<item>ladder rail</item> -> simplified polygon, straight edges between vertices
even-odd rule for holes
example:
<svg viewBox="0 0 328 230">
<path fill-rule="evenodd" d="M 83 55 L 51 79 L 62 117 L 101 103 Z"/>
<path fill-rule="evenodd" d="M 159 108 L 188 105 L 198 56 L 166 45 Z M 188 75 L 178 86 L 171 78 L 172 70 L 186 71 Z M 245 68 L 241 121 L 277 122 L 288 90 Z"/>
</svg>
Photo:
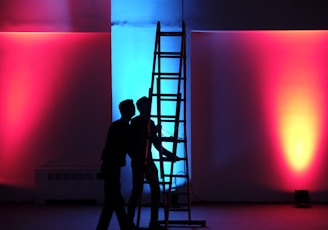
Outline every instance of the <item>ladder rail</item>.
<svg viewBox="0 0 328 230">
<path fill-rule="evenodd" d="M 162 188 L 162 196 L 164 207 L 164 221 L 159 222 L 165 225 L 166 230 L 170 224 L 194 225 L 206 226 L 205 221 L 193 221 L 191 218 L 191 204 L 188 151 L 187 130 L 187 107 L 186 56 L 186 31 L 184 21 L 182 24 L 182 31 L 174 32 L 161 31 L 161 26 L 158 20 L 156 28 L 156 32 L 152 70 L 151 85 L 149 89 L 149 96 L 151 107 L 153 103 L 153 98 L 156 98 L 156 111 L 154 115 L 150 108 L 150 118 L 156 118 L 159 128 L 164 124 L 170 123 L 170 127 L 173 127 L 172 136 L 168 137 L 164 136 L 161 131 L 157 134 L 160 141 L 161 147 L 164 142 L 169 143 L 172 150 L 173 157 L 183 161 L 184 166 L 184 170 L 183 174 L 175 174 L 174 162 L 170 159 L 163 157 L 160 152 L 158 158 L 153 160 L 159 164 L 160 180 L 159 184 Z M 186 191 L 179 193 L 187 196 L 186 208 L 176 210 L 176 207 L 171 207 L 172 193 L 173 189 L 173 180 L 179 178 L 185 180 Z M 177 51 L 168 51 L 160 49 L 162 45 L 161 38 L 180 38 L 180 46 Z M 162 71 L 164 60 L 177 60 L 178 71 Z M 188 216 L 187 220 L 170 220 L 170 211 L 180 211 L 187 212 Z M 164 81 L 174 81 L 176 89 L 172 92 L 162 92 Z M 162 102 L 171 103 L 174 110 L 174 115 L 167 114 L 163 114 Z M 177 152 L 180 145 L 183 150 L 183 154 Z M 140 215 L 140 211 L 138 214 L 138 223 L 137 227 L 139 227 Z M 184 136 L 179 136 L 182 131 Z M 169 168 L 164 167 L 164 164 L 169 166 Z"/>
<path fill-rule="evenodd" d="M 154 81 L 155 77 L 156 61 L 158 55 L 157 54 L 158 47 L 160 39 L 159 33 L 160 35 L 160 22 L 157 22 L 156 30 L 155 41 L 154 49 L 153 60 L 152 71 L 151 86 L 149 90 L 149 95 L 152 91 L 153 93 Z M 152 99 L 153 98 L 149 97 L 150 100 L 152 100 Z M 151 102 L 153 101 L 149 101 Z"/>
</svg>

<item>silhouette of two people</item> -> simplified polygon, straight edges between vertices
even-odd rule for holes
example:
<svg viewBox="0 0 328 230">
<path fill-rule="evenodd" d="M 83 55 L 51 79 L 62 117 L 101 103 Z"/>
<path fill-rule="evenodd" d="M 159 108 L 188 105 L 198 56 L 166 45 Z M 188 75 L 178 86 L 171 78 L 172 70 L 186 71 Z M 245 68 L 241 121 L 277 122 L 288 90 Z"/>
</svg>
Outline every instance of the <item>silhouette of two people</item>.
<svg viewBox="0 0 328 230">
<path fill-rule="evenodd" d="M 160 202 L 160 185 L 158 177 L 158 171 L 153 159 L 151 151 L 152 145 L 161 153 L 174 162 L 180 159 L 163 147 L 157 133 L 160 130 L 155 125 L 154 121 L 150 119 L 150 112 L 151 104 L 149 98 L 141 97 L 136 104 L 140 114 L 132 119 L 135 114 L 135 107 L 132 100 L 126 100 L 121 102 L 119 106 L 121 114 L 121 118 L 110 125 L 104 149 L 102 153 L 102 162 L 101 171 L 104 178 L 104 184 L 105 200 L 96 230 L 103 230 L 108 228 L 113 213 L 115 210 L 121 230 L 131 229 L 135 229 L 134 220 L 136 207 L 142 196 L 144 180 L 145 178 L 150 185 L 151 199 L 151 209 L 149 229 L 154 230 L 160 229 L 160 225 L 158 221 L 158 214 Z M 120 170 L 126 163 L 125 159 L 127 152 L 131 158 L 132 176 L 132 192 L 129 200 L 127 214 L 124 207 L 125 202 L 121 194 Z"/>
</svg>

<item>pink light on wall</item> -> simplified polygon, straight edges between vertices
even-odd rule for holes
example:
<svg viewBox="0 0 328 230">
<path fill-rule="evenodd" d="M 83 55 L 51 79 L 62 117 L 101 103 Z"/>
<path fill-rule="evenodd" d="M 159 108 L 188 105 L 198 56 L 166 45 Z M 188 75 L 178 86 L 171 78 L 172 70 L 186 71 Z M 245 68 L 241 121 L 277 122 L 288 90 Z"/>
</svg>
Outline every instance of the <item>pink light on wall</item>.
<svg viewBox="0 0 328 230">
<path fill-rule="evenodd" d="M 111 1 L 105 0 L 11 0 L 9 1 L 0 1 L 0 160 L 0 188 L 5 194 L 0 199 L 10 200 L 31 199 L 34 182 L 34 175 L 35 169 L 46 164 L 78 166 L 85 165 L 98 165 L 100 159 L 98 153 L 103 146 L 103 139 L 106 135 L 108 123 L 111 119 L 111 93 L 111 46 L 110 23 Z M 11 191 L 19 191 L 21 195 Z"/>
<path fill-rule="evenodd" d="M 192 143 L 193 180 L 195 191 L 205 199 L 219 200 L 258 199 L 261 195 L 268 200 L 273 200 L 272 192 L 279 201 L 281 193 L 289 194 L 296 189 L 307 189 L 313 192 L 326 191 L 328 170 L 325 164 L 327 160 L 327 144 L 328 74 L 327 62 L 328 58 L 328 31 L 195 31 L 191 38 L 191 49 Z M 220 175 L 216 178 L 216 183 L 224 186 L 213 187 L 212 175 Z M 241 189 L 245 197 L 240 198 Z M 252 195 L 255 190 L 260 194 Z"/>
<path fill-rule="evenodd" d="M 2 46 L 3 56 L 1 60 L 2 65 L 1 92 L 3 96 L 2 115 L 1 114 L 5 146 L 13 146 L 20 142 L 21 138 L 28 134 L 27 131 L 39 121 L 42 114 L 47 107 L 53 103 L 60 79 L 58 76 L 65 66 L 65 59 L 61 64 L 57 59 L 62 55 L 59 50 L 53 50 L 58 43 L 59 38 L 52 34 L 28 33 L 2 33 L 0 36 L 2 44 L 7 44 Z M 47 64 L 52 62 L 52 65 Z"/>
<path fill-rule="evenodd" d="M 318 173 L 322 170 L 323 152 L 325 149 L 326 130 L 327 96 L 326 90 L 328 73 L 327 68 L 327 51 L 328 33 L 323 31 L 276 31 L 278 32 L 259 33 L 257 41 L 258 50 L 265 50 L 265 54 L 261 53 L 261 74 L 264 78 L 264 93 L 263 101 L 270 126 L 271 134 L 277 148 L 276 163 L 277 167 L 286 188 L 308 188 L 319 187 L 317 181 Z"/>
<path fill-rule="evenodd" d="M 110 67 L 110 33 L 99 33 L 20 32 L 0 33 L 0 99 L 0 184 L 23 186 L 33 184 L 34 170 L 41 165 L 59 155 L 76 150 L 82 159 L 84 153 L 83 151 L 103 143 L 100 135 L 106 128 L 105 123 L 109 121 Z M 88 132 L 83 131 L 88 128 Z"/>
</svg>

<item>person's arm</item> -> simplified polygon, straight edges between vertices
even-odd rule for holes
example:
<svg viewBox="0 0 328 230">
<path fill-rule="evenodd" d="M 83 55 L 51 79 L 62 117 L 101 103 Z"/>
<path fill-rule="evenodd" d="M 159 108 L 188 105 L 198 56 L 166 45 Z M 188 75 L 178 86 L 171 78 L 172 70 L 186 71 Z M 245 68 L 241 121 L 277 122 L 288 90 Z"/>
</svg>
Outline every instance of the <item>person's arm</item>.
<svg viewBox="0 0 328 230">
<path fill-rule="evenodd" d="M 161 145 L 161 143 L 160 139 L 157 134 L 161 130 L 158 130 L 158 126 L 155 126 L 154 122 L 151 119 L 150 123 L 151 121 L 150 127 L 151 125 L 151 141 L 154 146 L 158 151 L 159 153 L 163 155 L 168 159 L 174 162 L 179 160 L 179 157 L 175 156 L 172 152 L 169 151 Z"/>
</svg>

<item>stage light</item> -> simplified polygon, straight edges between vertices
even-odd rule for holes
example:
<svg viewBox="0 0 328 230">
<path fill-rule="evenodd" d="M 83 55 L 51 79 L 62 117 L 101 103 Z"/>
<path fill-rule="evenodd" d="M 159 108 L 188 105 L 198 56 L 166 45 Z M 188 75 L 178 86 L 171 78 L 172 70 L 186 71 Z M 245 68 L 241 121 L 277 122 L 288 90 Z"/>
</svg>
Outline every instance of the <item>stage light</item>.
<svg viewBox="0 0 328 230">
<path fill-rule="evenodd" d="M 309 191 L 307 190 L 295 190 L 295 202 L 297 207 L 309 207 L 310 205 L 310 198 Z"/>
</svg>

